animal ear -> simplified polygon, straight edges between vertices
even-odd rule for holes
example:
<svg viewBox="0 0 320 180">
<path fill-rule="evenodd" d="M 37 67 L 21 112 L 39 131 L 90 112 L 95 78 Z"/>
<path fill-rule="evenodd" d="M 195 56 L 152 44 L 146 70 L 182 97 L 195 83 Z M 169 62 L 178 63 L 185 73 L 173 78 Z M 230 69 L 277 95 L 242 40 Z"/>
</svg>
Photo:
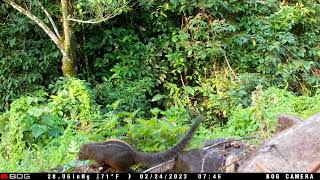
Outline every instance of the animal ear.
<svg viewBox="0 0 320 180">
<path fill-rule="evenodd" d="M 81 150 L 85 150 L 89 147 L 87 146 L 89 145 L 85 144 L 81 146 L 80 149 Z"/>
</svg>

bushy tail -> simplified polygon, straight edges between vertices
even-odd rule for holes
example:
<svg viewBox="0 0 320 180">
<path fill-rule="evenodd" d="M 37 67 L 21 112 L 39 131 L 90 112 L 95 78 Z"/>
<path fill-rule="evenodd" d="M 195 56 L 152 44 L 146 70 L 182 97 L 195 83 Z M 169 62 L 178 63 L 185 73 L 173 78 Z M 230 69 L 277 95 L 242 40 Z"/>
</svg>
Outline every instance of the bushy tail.
<svg viewBox="0 0 320 180">
<path fill-rule="evenodd" d="M 170 149 L 164 152 L 156 153 L 150 153 L 136 152 L 135 158 L 135 162 L 137 163 L 141 163 L 148 166 L 152 166 L 169 160 L 176 157 L 177 155 L 183 151 L 189 142 L 192 138 L 195 132 L 199 126 L 203 118 L 201 117 L 203 116 L 198 115 L 194 123 L 183 139 L 173 147 Z"/>
</svg>

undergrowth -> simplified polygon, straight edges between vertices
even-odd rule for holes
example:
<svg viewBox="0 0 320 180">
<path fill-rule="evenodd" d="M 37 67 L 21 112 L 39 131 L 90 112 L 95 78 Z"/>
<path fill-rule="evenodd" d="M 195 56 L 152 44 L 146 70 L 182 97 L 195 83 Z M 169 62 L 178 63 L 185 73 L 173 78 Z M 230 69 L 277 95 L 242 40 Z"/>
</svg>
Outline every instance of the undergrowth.
<svg viewBox="0 0 320 180">
<path fill-rule="evenodd" d="M 119 111 L 116 105 L 112 106 L 117 111 L 111 109 L 105 112 L 95 101 L 95 94 L 90 85 L 80 80 L 68 80 L 60 79 L 56 84 L 52 85 L 49 92 L 42 90 L 15 100 L 11 105 L 10 110 L 0 115 L 1 133 L 0 150 L 1 172 L 33 172 L 48 171 L 56 167 L 65 167 L 74 164 L 80 145 L 90 141 L 102 141 L 109 138 L 117 138 L 125 140 L 139 150 L 149 152 L 156 152 L 166 150 L 177 142 L 189 128 L 193 121 L 194 116 L 184 107 L 177 104 L 165 110 L 155 108 L 150 110 L 151 117 L 144 117 L 138 116 L 139 110 L 133 112 Z M 315 96 L 298 96 L 284 89 L 270 88 L 265 90 L 259 84 L 251 94 L 251 105 L 245 107 L 241 105 L 228 107 L 228 121 L 223 124 L 210 125 L 210 116 L 204 115 L 205 120 L 202 124 L 189 147 L 199 147 L 207 139 L 222 137 L 246 137 L 255 136 L 262 140 L 271 136 L 274 131 L 276 117 L 280 113 L 290 113 L 305 118 L 320 111 L 320 92 L 318 91 Z"/>
</svg>

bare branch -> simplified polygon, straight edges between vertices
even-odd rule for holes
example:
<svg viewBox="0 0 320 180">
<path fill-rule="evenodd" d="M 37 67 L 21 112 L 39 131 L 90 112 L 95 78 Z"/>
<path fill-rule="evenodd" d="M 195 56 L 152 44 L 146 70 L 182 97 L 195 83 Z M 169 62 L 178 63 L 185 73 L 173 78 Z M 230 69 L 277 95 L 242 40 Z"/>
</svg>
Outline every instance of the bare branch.
<svg viewBox="0 0 320 180">
<path fill-rule="evenodd" d="M 58 47 L 61 51 L 62 50 L 61 45 L 59 42 L 59 39 L 54 33 L 46 24 L 31 13 L 15 3 L 13 1 L 9 0 L 2 0 L 5 2 L 9 4 L 15 9 L 19 11 L 21 13 L 25 15 L 33 21 L 40 27 L 45 31 L 45 32 Z"/>
<path fill-rule="evenodd" d="M 224 56 L 224 57 L 228 67 L 232 73 L 234 77 L 234 78 L 238 80 L 238 77 L 237 76 L 234 72 L 230 65 L 227 57 L 225 53 Z"/>
<path fill-rule="evenodd" d="M 200 173 L 203 173 L 204 171 L 204 167 L 205 161 L 210 153 L 212 153 L 212 151 L 207 153 L 206 153 L 203 159 L 202 160 L 201 170 Z"/>
<path fill-rule="evenodd" d="M 39 0 L 36 0 L 36 1 L 39 5 L 40 7 L 44 12 L 48 18 L 56 34 L 60 39 L 61 37 L 61 36 L 54 21 L 53 20 L 50 14 L 41 3 Z"/>
<path fill-rule="evenodd" d="M 101 19 L 97 19 L 83 20 L 76 19 L 72 18 L 68 18 L 69 21 L 73 21 L 81 23 L 94 24 L 100 23 L 104 21 L 106 21 L 116 16 L 117 15 L 119 14 L 114 14 L 112 15 L 111 15 Z"/>
</svg>

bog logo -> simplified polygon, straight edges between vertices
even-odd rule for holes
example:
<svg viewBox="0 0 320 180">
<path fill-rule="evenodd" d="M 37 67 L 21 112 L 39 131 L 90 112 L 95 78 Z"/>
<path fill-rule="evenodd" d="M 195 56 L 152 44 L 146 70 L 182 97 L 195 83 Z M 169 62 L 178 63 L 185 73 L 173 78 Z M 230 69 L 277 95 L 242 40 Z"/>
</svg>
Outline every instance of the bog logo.
<svg viewBox="0 0 320 180">
<path fill-rule="evenodd" d="M 0 174 L 0 179 L 9 179 L 9 175 L 7 174 Z"/>
<path fill-rule="evenodd" d="M 30 179 L 30 174 L 19 174 L 16 173 L 12 174 L 0 174 L 0 178 L 1 180 L 4 179 Z"/>
</svg>

